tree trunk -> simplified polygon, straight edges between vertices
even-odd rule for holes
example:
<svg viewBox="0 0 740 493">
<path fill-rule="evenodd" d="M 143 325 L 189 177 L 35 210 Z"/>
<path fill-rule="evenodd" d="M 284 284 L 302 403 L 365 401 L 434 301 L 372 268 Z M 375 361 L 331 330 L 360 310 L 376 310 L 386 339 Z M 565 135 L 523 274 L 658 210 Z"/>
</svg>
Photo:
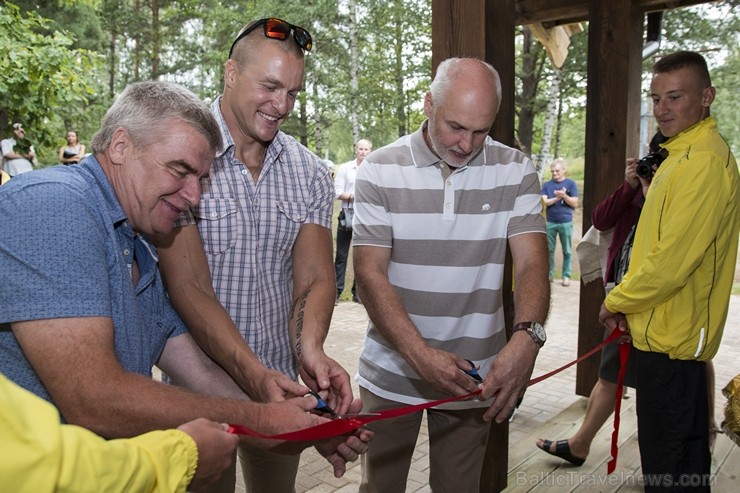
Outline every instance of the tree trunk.
<svg viewBox="0 0 740 493">
<path fill-rule="evenodd" d="M 355 143 L 361 138 L 360 131 L 359 115 L 358 112 L 360 106 L 359 101 L 359 81 L 358 52 L 357 25 L 357 4 L 356 0 L 350 0 L 349 24 L 350 36 L 349 42 L 350 46 L 350 115 L 353 138 L 353 143 Z"/>
<path fill-rule="evenodd" d="M 300 143 L 308 148 L 308 114 L 306 108 L 306 102 L 307 98 L 305 92 L 302 91 L 299 96 L 300 100 L 299 118 L 300 124 Z"/>
<path fill-rule="evenodd" d="M 551 146 L 554 128 L 557 117 L 558 106 L 560 91 L 560 81 L 561 71 L 555 68 L 549 89 L 547 110 L 545 120 L 543 126 L 543 133 L 541 149 L 535 162 L 535 166 L 541 179 L 542 177 L 542 171 L 544 166 L 550 163 L 552 159 L 551 152 Z"/>
<path fill-rule="evenodd" d="M 321 158 L 323 147 L 323 128 L 321 120 L 321 108 L 316 107 L 314 113 L 314 130 L 315 152 Z M 316 102 L 320 101 L 318 91 L 318 84 L 315 83 L 311 84 L 312 99 Z"/>
<path fill-rule="evenodd" d="M 158 0 L 151 0 L 152 19 L 151 28 L 151 50 L 150 54 L 151 72 L 151 78 L 156 80 L 159 76 L 160 44 L 159 29 L 160 31 L 160 24 L 159 20 L 160 8 Z"/>
<path fill-rule="evenodd" d="M 109 71 L 108 84 L 109 96 L 112 101 L 115 95 L 116 61 L 117 38 L 115 30 L 111 30 L 110 34 L 109 53 Z"/>
<path fill-rule="evenodd" d="M 140 81 L 141 65 L 141 53 L 142 49 L 141 30 L 137 28 L 133 36 L 133 81 Z M 135 18 L 138 26 L 141 21 L 141 7 L 140 0 L 134 0 L 134 12 L 133 10 L 134 20 Z"/>
<path fill-rule="evenodd" d="M 563 97 L 562 81 L 561 77 L 561 89 L 558 96 L 558 104 L 556 126 L 555 134 L 554 155 L 557 156 L 561 156 L 560 148 L 561 146 L 562 115 L 563 102 L 564 96 Z"/>
<path fill-rule="evenodd" d="M 403 61 L 403 47 L 404 43 L 403 36 L 403 19 L 401 13 L 403 8 L 403 4 L 401 0 L 395 0 L 394 5 L 393 14 L 395 18 L 395 42 L 394 46 L 395 60 L 395 82 L 396 104 L 396 117 L 399 137 L 406 135 L 408 132 L 407 126 L 406 105 L 406 101 L 404 89 L 404 77 L 405 75 Z"/>
<path fill-rule="evenodd" d="M 532 151 L 533 132 L 534 124 L 534 106 L 538 84 L 536 42 L 530 30 L 525 25 L 523 30 L 521 84 L 520 107 L 517 133 L 519 146 L 524 153 L 531 155 Z"/>
</svg>

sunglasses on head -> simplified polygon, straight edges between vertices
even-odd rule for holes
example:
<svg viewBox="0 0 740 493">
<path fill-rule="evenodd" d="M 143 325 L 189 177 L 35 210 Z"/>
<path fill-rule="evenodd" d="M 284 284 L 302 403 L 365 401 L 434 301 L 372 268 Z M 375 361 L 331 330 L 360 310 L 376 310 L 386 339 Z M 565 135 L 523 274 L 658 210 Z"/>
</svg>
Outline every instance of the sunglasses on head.
<svg viewBox="0 0 740 493">
<path fill-rule="evenodd" d="M 309 32 L 303 28 L 292 24 L 277 18 L 262 18 L 244 29 L 238 34 L 231 47 L 229 53 L 229 58 L 231 57 L 235 45 L 240 40 L 260 26 L 264 26 L 264 35 L 269 38 L 281 40 L 287 40 L 292 30 L 295 41 L 299 47 L 306 51 L 310 51 L 312 47 L 312 38 Z"/>
</svg>

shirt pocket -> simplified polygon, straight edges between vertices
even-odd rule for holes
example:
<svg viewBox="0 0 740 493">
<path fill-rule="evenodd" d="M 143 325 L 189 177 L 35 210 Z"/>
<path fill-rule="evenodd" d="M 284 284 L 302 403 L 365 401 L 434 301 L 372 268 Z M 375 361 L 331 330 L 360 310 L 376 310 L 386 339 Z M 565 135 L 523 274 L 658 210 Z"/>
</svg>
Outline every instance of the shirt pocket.
<svg viewBox="0 0 740 493">
<path fill-rule="evenodd" d="M 207 254 L 221 254 L 234 246 L 238 235 L 238 228 L 239 218 L 236 200 L 231 198 L 213 198 L 209 199 L 202 199 L 198 208 L 194 211 L 203 243 L 204 249 Z"/>
<path fill-rule="evenodd" d="M 281 201 L 277 201 L 274 213 L 274 217 L 279 248 L 283 251 L 288 252 L 292 250 L 301 227 L 307 220 L 309 213 L 309 209 L 306 204 L 297 202 Z"/>
</svg>

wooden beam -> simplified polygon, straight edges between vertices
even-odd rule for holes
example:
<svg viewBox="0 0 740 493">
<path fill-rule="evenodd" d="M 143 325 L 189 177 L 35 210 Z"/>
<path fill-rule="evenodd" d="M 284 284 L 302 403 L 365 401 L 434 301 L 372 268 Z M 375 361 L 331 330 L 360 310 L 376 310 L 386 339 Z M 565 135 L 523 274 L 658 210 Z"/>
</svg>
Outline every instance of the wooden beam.
<svg viewBox="0 0 740 493">
<path fill-rule="evenodd" d="M 502 100 L 490 135 L 496 140 L 506 145 L 515 147 L 515 103 L 516 87 L 515 46 L 516 34 L 514 20 L 514 14 L 515 0 L 485 0 L 485 53 L 484 60 L 493 65 L 499 73 L 502 89 Z"/>
<path fill-rule="evenodd" d="M 436 73 L 436 68 L 440 62 L 450 57 L 475 57 L 483 59 L 485 55 L 485 0 L 432 0 L 432 74 Z"/>
<path fill-rule="evenodd" d="M 579 22 L 588 20 L 590 0 L 516 0 L 516 25 L 530 24 L 537 23 L 556 25 L 567 23 Z M 624 7 L 629 5 L 636 7 L 644 12 L 666 10 L 717 1 L 718 0 L 603 0 L 617 3 Z"/>
<path fill-rule="evenodd" d="M 515 42 L 516 36 L 515 27 L 515 0 L 485 0 L 485 53 L 484 60 L 493 65 L 499 74 L 502 88 L 502 101 L 490 134 L 495 140 L 509 146 L 515 147 L 515 97 L 516 91 Z M 484 465 L 481 475 L 479 493 L 496 493 L 504 490 L 507 486 L 509 447 L 509 422 L 505 421 L 500 424 L 492 423 L 484 459 Z M 503 300 L 507 340 L 511 337 L 514 315 L 512 257 L 509 249 L 504 267 Z"/>
<path fill-rule="evenodd" d="M 449 57 L 476 57 L 491 63 L 497 70 L 501 79 L 502 97 L 500 108 L 490 134 L 494 139 L 508 145 L 514 145 L 515 91 L 515 26 L 514 22 L 515 0 L 432 0 L 432 60 L 433 74 L 440 62 Z M 506 488 L 508 463 L 508 421 L 501 424 L 493 423 L 489 434 L 480 481 L 480 493 L 496 493 Z M 511 289 L 504 289 L 504 309 L 508 334 L 511 328 L 513 317 L 513 297 Z M 512 287 L 511 258 L 508 254 L 504 270 L 504 286 Z"/>
<path fill-rule="evenodd" d="M 570 38 L 573 33 L 583 32 L 583 28 L 580 23 L 556 26 L 547 29 L 543 24 L 532 24 L 528 25 L 529 29 L 536 38 L 545 48 L 552 65 L 561 69 L 567 57 Z"/>
<path fill-rule="evenodd" d="M 639 119 L 631 121 L 639 112 L 639 95 L 642 39 L 643 11 L 627 2 L 608 2 L 601 0 L 589 0 L 590 5 L 588 49 L 585 168 L 583 203 L 583 232 L 591 225 L 590 216 L 595 205 L 614 191 L 623 180 L 628 142 L 633 146 L 639 132 Z M 603 338 L 603 328 L 598 321 L 599 308 L 603 300 L 603 290 L 593 283 L 582 286 L 579 313 L 578 355 L 582 355 L 600 343 Z M 589 396 L 598 375 L 599 357 L 595 355 L 578 365 L 576 379 L 576 394 Z"/>
</svg>

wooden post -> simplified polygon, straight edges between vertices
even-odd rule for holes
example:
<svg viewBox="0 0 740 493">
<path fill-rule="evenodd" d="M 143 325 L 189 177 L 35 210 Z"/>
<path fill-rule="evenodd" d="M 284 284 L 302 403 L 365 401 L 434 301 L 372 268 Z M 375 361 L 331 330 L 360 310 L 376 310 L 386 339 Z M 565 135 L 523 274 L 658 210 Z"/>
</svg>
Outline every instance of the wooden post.
<svg viewBox="0 0 740 493">
<path fill-rule="evenodd" d="M 639 114 L 639 96 L 642 37 L 642 11 L 630 2 L 605 2 L 601 0 L 589 0 L 588 74 L 586 128 L 585 169 L 583 203 L 583 233 L 591 226 L 591 213 L 596 204 L 615 190 L 623 180 L 628 140 L 631 148 L 639 137 L 639 120 L 634 117 Z M 594 282 L 581 287 L 579 322 L 578 355 L 582 355 L 602 341 L 604 330 L 598 321 L 598 312 L 603 299 L 603 288 Z M 595 355 L 577 365 L 576 394 L 588 396 L 598 377 L 600 355 Z"/>
<path fill-rule="evenodd" d="M 484 59 L 485 53 L 485 0 L 432 0 L 432 73 L 434 74 L 440 62 L 451 57 L 475 57 Z"/>
<path fill-rule="evenodd" d="M 452 56 L 476 57 L 491 63 L 499 73 L 502 85 L 502 102 L 491 132 L 493 138 L 508 145 L 514 145 L 514 97 L 515 85 L 514 80 L 515 0 L 432 0 L 432 57 L 433 73 L 441 61 Z M 495 493 L 503 490 L 507 483 L 508 457 L 508 422 L 492 426 L 487 445 L 481 478 L 480 493 Z M 513 315 L 513 296 L 509 288 L 504 293 L 507 331 L 511 330 Z M 512 286 L 511 259 L 508 254 L 505 270 L 504 286 Z"/>
<path fill-rule="evenodd" d="M 490 135 L 496 140 L 510 146 L 515 146 L 515 90 L 515 0 L 486 0 L 485 5 L 485 61 L 492 64 L 499 74 L 502 88 L 502 101 Z M 499 492 L 507 487 L 509 435 L 509 422 L 498 424 L 492 423 L 484 461 L 484 467 L 481 473 L 480 493 Z M 512 259 L 508 250 L 504 271 L 503 293 L 507 335 L 510 339 L 514 318 Z"/>
</svg>

